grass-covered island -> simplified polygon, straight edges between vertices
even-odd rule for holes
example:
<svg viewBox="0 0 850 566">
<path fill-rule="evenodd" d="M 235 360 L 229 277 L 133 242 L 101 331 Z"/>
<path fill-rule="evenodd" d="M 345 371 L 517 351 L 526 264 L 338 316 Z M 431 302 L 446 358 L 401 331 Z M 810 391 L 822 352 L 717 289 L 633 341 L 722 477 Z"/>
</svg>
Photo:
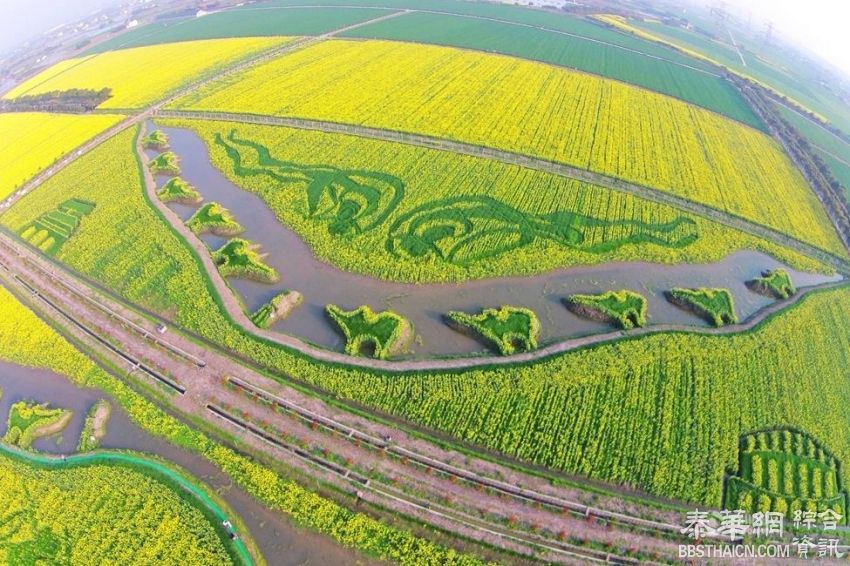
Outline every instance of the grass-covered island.
<svg viewBox="0 0 850 566">
<path fill-rule="evenodd" d="M 480 314 L 474 315 L 456 311 L 451 311 L 445 315 L 446 323 L 453 328 L 465 332 L 469 332 L 503 355 L 509 355 L 519 352 L 536 349 L 540 326 L 538 318 L 532 310 L 526 308 L 510 306 L 502 306 L 498 309 L 492 308 L 484 309 Z"/>
<path fill-rule="evenodd" d="M 326 312 L 329 317 L 338 327 L 346 339 L 345 352 L 353 356 L 367 356 L 384 359 L 405 353 L 413 339 L 414 333 L 413 325 L 406 319 L 400 315 L 388 310 L 376 313 L 367 304 L 350 311 L 346 311 L 335 305 L 327 305 Z"/>
<path fill-rule="evenodd" d="M 763 295 L 779 299 L 786 299 L 796 293 L 796 289 L 790 278 L 786 270 L 780 268 L 763 272 L 761 277 L 757 277 L 747 282 L 747 286 L 752 290 Z"/>
<path fill-rule="evenodd" d="M 244 231 L 244 227 L 237 222 L 230 211 L 216 202 L 210 202 L 205 204 L 200 208 L 187 220 L 186 225 L 196 234 L 211 233 L 223 237 L 229 237 L 237 235 Z"/>
<path fill-rule="evenodd" d="M 564 304 L 570 311 L 589 319 L 617 324 L 620 328 L 627 329 L 645 326 L 647 311 L 647 299 L 638 293 L 626 290 L 590 295 L 582 294 L 574 294 L 564 299 Z"/>
<path fill-rule="evenodd" d="M 673 288 L 665 293 L 667 300 L 676 305 L 692 312 L 702 317 L 717 327 L 736 323 L 738 319 L 735 313 L 733 297 L 727 289 L 717 289 L 701 288 L 695 289 Z"/>
<path fill-rule="evenodd" d="M 203 198 L 199 192 L 191 185 L 180 177 L 172 177 L 156 192 L 161 201 L 165 203 L 174 202 L 189 205 L 195 205 L 201 203 Z"/>
<path fill-rule="evenodd" d="M 258 252 L 259 245 L 240 238 L 235 238 L 228 241 L 219 249 L 212 254 L 214 262 L 218 265 L 220 273 L 225 277 L 239 277 L 269 283 L 279 281 L 279 276 L 276 270 L 268 265 L 263 260 L 263 255 Z"/>
<path fill-rule="evenodd" d="M 153 174 L 174 175 L 179 175 L 181 171 L 179 163 L 180 161 L 178 156 L 169 150 L 160 154 L 155 158 L 149 162 L 149 168 Z"/>
<path fill-rule="evenodd" d="M 278 321 L 284 319 L 298 306 L 303 302 L 303 295 L 297 291 L 289 290 L 285 290 L 271 299 L 270 301 L 259 308 L 251 317 L 252 322 L 259 328 L 268 328 Z"/>
</svg>

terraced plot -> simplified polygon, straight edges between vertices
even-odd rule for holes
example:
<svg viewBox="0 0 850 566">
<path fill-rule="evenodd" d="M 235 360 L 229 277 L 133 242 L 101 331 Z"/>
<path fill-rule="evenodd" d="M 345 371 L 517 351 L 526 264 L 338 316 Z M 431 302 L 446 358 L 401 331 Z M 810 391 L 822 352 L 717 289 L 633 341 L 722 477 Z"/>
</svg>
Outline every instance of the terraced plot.
<svg viewBox="0 0 850 566">
<path fill-rule="evenodd" d="M 0 130 L 4 135 L 0 143 L 0 199 L 4 199 L 32 177 L 89 139 L 119 122 L 122 118 L 116 115 L 77 115 L 34 113 L 1 113 L 0 118 Z"/>
<path fill-rule="evenodd" d="M 537 273 L 568 265 L 601 263 L 605 261 L 639 259 L 663 263 L 717 261 L 737 249 L 750 248 L 771 253 L 798 266 L 812 268 L 815 264 L 761 240 L 626 194 L 539 172 L 478 158 L 338 134 L 326 134 L 286 128 L 196 121 L 167 121 L 171 124 L 194 128 L 208 144 L 213 162 L 235 183 L 261 196 L 282 222 L 296 230 L 322 259 L 350 270 L 388 279 L 407 281 L 454 281 L 519 273 Z"/>
<path fill-rule="evenodd" d="M 175 103 L 175 107 L 293 116 L 423 133 L 555 160 L 664 190 L 777 229 L 835 253 L 845 253 L 818 200 L 778 144 L 760 132 L 682 102 L 616 82 L 532 62 L 441 47 L 400 44 L 394 42 L 329 40 L 242 72 L 238 79 L 214 83 Z"/>
<path fill-rule="evenodd" d="M 25 240 L 50 255 L 55 255 L 59 249 L 76 231 L 82 219 L 94 209 L 94 204 L 76 199 L 71 199 L 60 204 L 57 209 L 43 214 L 33 222 L 20 229 L 20 236 Z"/>
<path fill-rule="evenodd" d="M 290 41 L 288 38 L 272 37 L 268 38 L 244 38 L 197 41 L 128 49 L 62 61 L 17 86 L 6 94 L 4 98 L 77 88 L 98 90 L 107 87 L 112 89 L 113 96 L 103 103 L 99 108 L 140 108 L 159 100 L 187 83 L 231 65 L 241 59 Z"/>
</svg>

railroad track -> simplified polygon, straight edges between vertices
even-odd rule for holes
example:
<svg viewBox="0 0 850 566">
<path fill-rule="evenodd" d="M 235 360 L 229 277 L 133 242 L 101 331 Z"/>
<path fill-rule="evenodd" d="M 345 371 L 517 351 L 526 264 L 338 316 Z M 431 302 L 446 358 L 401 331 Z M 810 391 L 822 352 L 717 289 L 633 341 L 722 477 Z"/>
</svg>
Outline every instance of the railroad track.
<svg viewBox="0 0 850 566">
<path fill-rule="evenodd" d="M 569 558 L 598 563 L 632 565 L 640 562 L 636 559 L 517 531 L 512 531 L 496 524 L 473 517 L 459 511 L 415 497 L 393 487 L 367 477 L 346 467 L 281 440 L 278 436 L 267 431 L 215 404 L 207 404 L 206 410 L 228 423 L 277 448 L 285 451 L 308 463 L 334 475 L 353 486 L 359 494 L 363 490 L 371 491 L 381 498 L 392 500 L 469 528 L 538 550 L 543 550 Z"/>
<path fill-rule="evenodd" d="M 187 391 L 183 386 L 142 362 L 138 359 L 126 353 L 79 321 L 76 317 L 59 306 L 44 294 L 36 289 L 32 285 L 10 270 L 4 263 L 0 262 L 0 270 L 7 272 L 8 278 L 15 281 L 19 286 L 24 288 L 31 296 L 37 299 L 70 323 L 76 328 L 95 341 L 101 346 L 107 349 L 114 355 L 130 365 L 131 371 L 138 370 L 180 395 L 184 395 Z"/>
<path fill-rule="evenodd" d="M 374 436 L 304 408 L 238 378 L 228 377 L 228 382 L 237 388 L 251 395 L 264 399 L 271 404 L 296 415 L 309 424 L 314 423 L 333 433 L 352 441 L 356 440 L 373 447 L 396 455 L 418 465 L 515 498 L 527 502 L 540 504 L 557 511 L 568 510 L 579 516 L 600 518 L 623 525 L 648 530 L 655 533 L 680 534 L 680 526 L 645 519 L 589 506 L 581 503 L 552 496 L 530 489 L 519 487 L 460 468 L 410 450 L 385 439 Z"/>
</svg>

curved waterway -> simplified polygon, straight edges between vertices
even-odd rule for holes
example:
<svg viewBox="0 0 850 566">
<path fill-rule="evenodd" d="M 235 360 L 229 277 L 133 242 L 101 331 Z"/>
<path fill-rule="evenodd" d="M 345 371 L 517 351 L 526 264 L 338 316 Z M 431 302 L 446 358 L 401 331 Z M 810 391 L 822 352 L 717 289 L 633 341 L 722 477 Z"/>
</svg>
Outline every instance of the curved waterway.
<svg viewBox="0 0 850 566">
<path fill-rule="evenodd" d="M 277 323 L 272 329 L 336 350 L 342 349 L 343 339 L 324 315 L 326 304 L 337 304 L 347 309 L 366 304 L 377 310 L 391 308 L 411 320 L 420 338 L 413 346 L 415 357 L 454 355 L 482 352 L 486 348 L 476 340 L 451 330 L 444 324 L 442 315 L 451 310 L 471 312 L 504 304 L 523 306 L 534 310 L 541 319 L 540 343 L 544 344 L 609 331 L 610 325 L 577 317 L 563 306 L 562 299 L 569 294 L 628 289 L 644 294 L 648 300 L 648 325 L 669 324 L 708 326 L 707 322 L 667 302 L 662 293 L 673 287 L 724 287 L 733 294 L 738 318 L 743 321 L 773 301 L 748 289 L 744 283 L 768 269 L 785 268 L 798 288 L 837 280 L 841 277 L 799 272 L 758 251 L 739 251 L 716 263 L 667 265 L 636 262 L 621 262 L 569 268 L 532 276 L 495 278 L 461 283 L 410 284 L 389 282 L 341 270 L 316 258 L 309 246 L 293 231 L 281 223 L 260 197 L 235 185 L 211 163 L 208 150 L 202 139 L 192 130 L 165 127 L 171 150 L 180 156 L 182 177 L 197 188 L 206 202 L 215 201 L 227 208 L 246 229 L 240 236 L 258 243 L 267 255 L 265 261 L 279 272 L 281 281 L 273 285 L 232 278 L 228 282 L 240 296 L 249 312 L 253 312 L 285 288 L 301 291 L 305 301 L 285 320 Z M 198 207 L 168 204 L 182 218 L 187 220 Z M 211 249 L 216 249 L 226 240 L 206 234 L 203 239 Z M 156 181 L 161 186 L 167 179 L 159 176 Z M 157 127 L 149 123 L 149 132 Z"/>
<path fill-rule="evenodd" d="M 32 446 L 39 451 L 58 454 L 75 452 L 86 414 L 96 400 L 107 399 L 113 407 L 107 425 L 107 433 L 101 444 L 103 448 L 126 449 L 156 455 L 181 467 L 219 494 L 241 518 L 270 566 L 295 566 L 309 564 L 378 564 L 340 545 L 328 537 L 292 525 L 282 513 L 272 512 L 235 484 L 222 472 L 202 457 L 175 446 L 148 433 L 132 422 L 120 406 L 113 398 L 96 389 L 76 387 L 64 377 L 49 371 L 24 367 L 0 361 L 0 386 L 4 394 L 0 398 L 0 417 L 3 421 L 2 429 L 5 435 L 9 406 L 22 399 L 73 410 L 73 419 L 57 438 L 39 438 Z"/>
</svg>

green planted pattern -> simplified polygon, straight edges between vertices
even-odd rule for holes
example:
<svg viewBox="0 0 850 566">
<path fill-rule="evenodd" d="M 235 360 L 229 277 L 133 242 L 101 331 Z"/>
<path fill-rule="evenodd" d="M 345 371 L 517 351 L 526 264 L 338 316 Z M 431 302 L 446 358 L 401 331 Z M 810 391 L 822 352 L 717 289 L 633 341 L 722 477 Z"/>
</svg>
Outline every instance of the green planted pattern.
<svg viewBox="0 0 850 566">
<path fill-rule="evenodd" d="M 791 280 L 789 274 L 782 268 L 765 272 L 761 276 L 747 282 L 748 287 L 759 293 L 781 299 L 786 299 L 796 293 L 796 289 Z"/>
<path fill-rule="evenodd" d="M 63 244 L 76 232 L 82 218 L 90 213 L 96 206 L 91 203 L 76 199 L 70 199 L 60 204 L 57 209 L 44 213 L 34 221 L 24 226 L 19 232 L 22 238 L 49 255 L 55 255 Z"/>
<path fill-rule="evenodd" d="M 411 323 L 403 317 L 391 311 L 374 312 L 367 304 L 351 311 L 345 311 L 335 305 L 327 305 L 326 311 L 331 320 L 335 323 L 346 338 L 345 353 L 354 356 L 368 355 L 380 359 L 385 359 L 391 356 L 400 354 L 406 351 L 413 338 L 413 328 Z"/>
<path fill-rule="evenodd" d="M 238 235 L 244 231 L 244 227 L 237 222 L 230 211 L 215 201 L 205 204 L 200 208 L 187 220 L 186 225 L 196 234 L 211 233 L 219 236 L 226 237 Z"/>
<path fill-rule="evenodd" d="M 602 294 L 590 295 L 578 294 L 572 295 L 564 300 L 566 307 L 579 315 L 592 319 L 615 323 L 625 330 L 646 325 L 647 299 L 640 294 L 626 290 L 617 292 L 611 291 Z"/>
<path fill-rule="evenodd" d="M 225 243 L 221 248 L 213 253 L 213 259 L 218 266 L 222 276 L 230 276 L 246 278 L 269 283 L 277 281 L 279 277 L 275 269 L 267 265 L 263 260 L 263 256 L 257 252 L 259 245 L 243 239 L 235 238 Z"/>
<path fill-rule="evenodd" d="M 180 175 L 179 158 L 175 153 L 169 151 L 165 151 L 149 162 L 149 167 L 152 173 L 156 174 L 175 175 Z"/>
<path fill-rule="evenodd" d="M 358 170 L 345 170 L 327 165 L 307 165 L 274 159 L 266 147 L 253 141 L 237 139 L 235 130 L 231 130 L 227 139 L 216 133 L 215 140 L 224 149 L 233 163 L 234 170 L 239 177 L 264 176 L 285 186 L 294 185 L 304 187 L 308 218 L 326 223 L 331 235 L 354 235 L 370 230 L 383 222 L 395 209 L 404 195 L 404 184 L 394 176 L 374 171 Z M 257 164 L 253 167 L 244 165 L 242 155 L 237 146 L 255 151 Z"/>
<path fill-rule="evenodd" d="M 163 203 L 174 202 L 191 205 L 200 203 L 203 199 L 199 192 L 191 185 L 179 177 L 172 177 L 158 190 L 157 195 Z"/>
<path fill-rule="evenodd" d="M 831 508 L 840 524 L 846 524 L 847 495 L 841 488 L 840 464 L 829 450 L 807 433 L 791 428 L 783 427 L 758 431 L 744 435 L 740 438 L 738 469 L 726 479 L 724 503 L 725 508 L 742 509 L 749 512 L 782 512 L 790 519 L 797 510 L 823 512 Z"/>
<path fill-rule="evenodd" d="M 68 418 L 69 411 L 59 408 L 51 408 L 44 404 L 31 403 L 24 401 L 19 401 L 10 406 L 7 429 L 3 441 L 21 448 L 30 448 L 33 441 L 42 436 L 44 431 L 49 430 Z"/>
<path fill-rule="evenodd" d="M 733 298 L 727 289 L 709 289 L 705 288 L 693 289 L 674 288 L 666 293 L 667 299 L 672 303 L 694 312 L 718 327 L 728 324 L 733 324 L 737 322 L 737 317 L 735 313 Z"/>
<path fill-rule="evenodd" d="M 509 306 L 502 306 L 497 309 L 489 308 L 476 315 L 471 315 L 453 310 L 446 314 L 446 322 L 454 328 L 464 331 L 470 331 L 480 338 L 503 355 L 509 355 L 519 352 L 532 350 L 536 348 L 539 331 L 539 322 L 535 313 L 531 309 Z"/>
<path fill-rule="evenodd" d="M 161 130 L 155 130 L 142 139 L 142 146 L 146 149 L 154 149 L 163 150 L 167 148 L 168 146 L 169 139 L 167 134 Z"/>
</svg>

